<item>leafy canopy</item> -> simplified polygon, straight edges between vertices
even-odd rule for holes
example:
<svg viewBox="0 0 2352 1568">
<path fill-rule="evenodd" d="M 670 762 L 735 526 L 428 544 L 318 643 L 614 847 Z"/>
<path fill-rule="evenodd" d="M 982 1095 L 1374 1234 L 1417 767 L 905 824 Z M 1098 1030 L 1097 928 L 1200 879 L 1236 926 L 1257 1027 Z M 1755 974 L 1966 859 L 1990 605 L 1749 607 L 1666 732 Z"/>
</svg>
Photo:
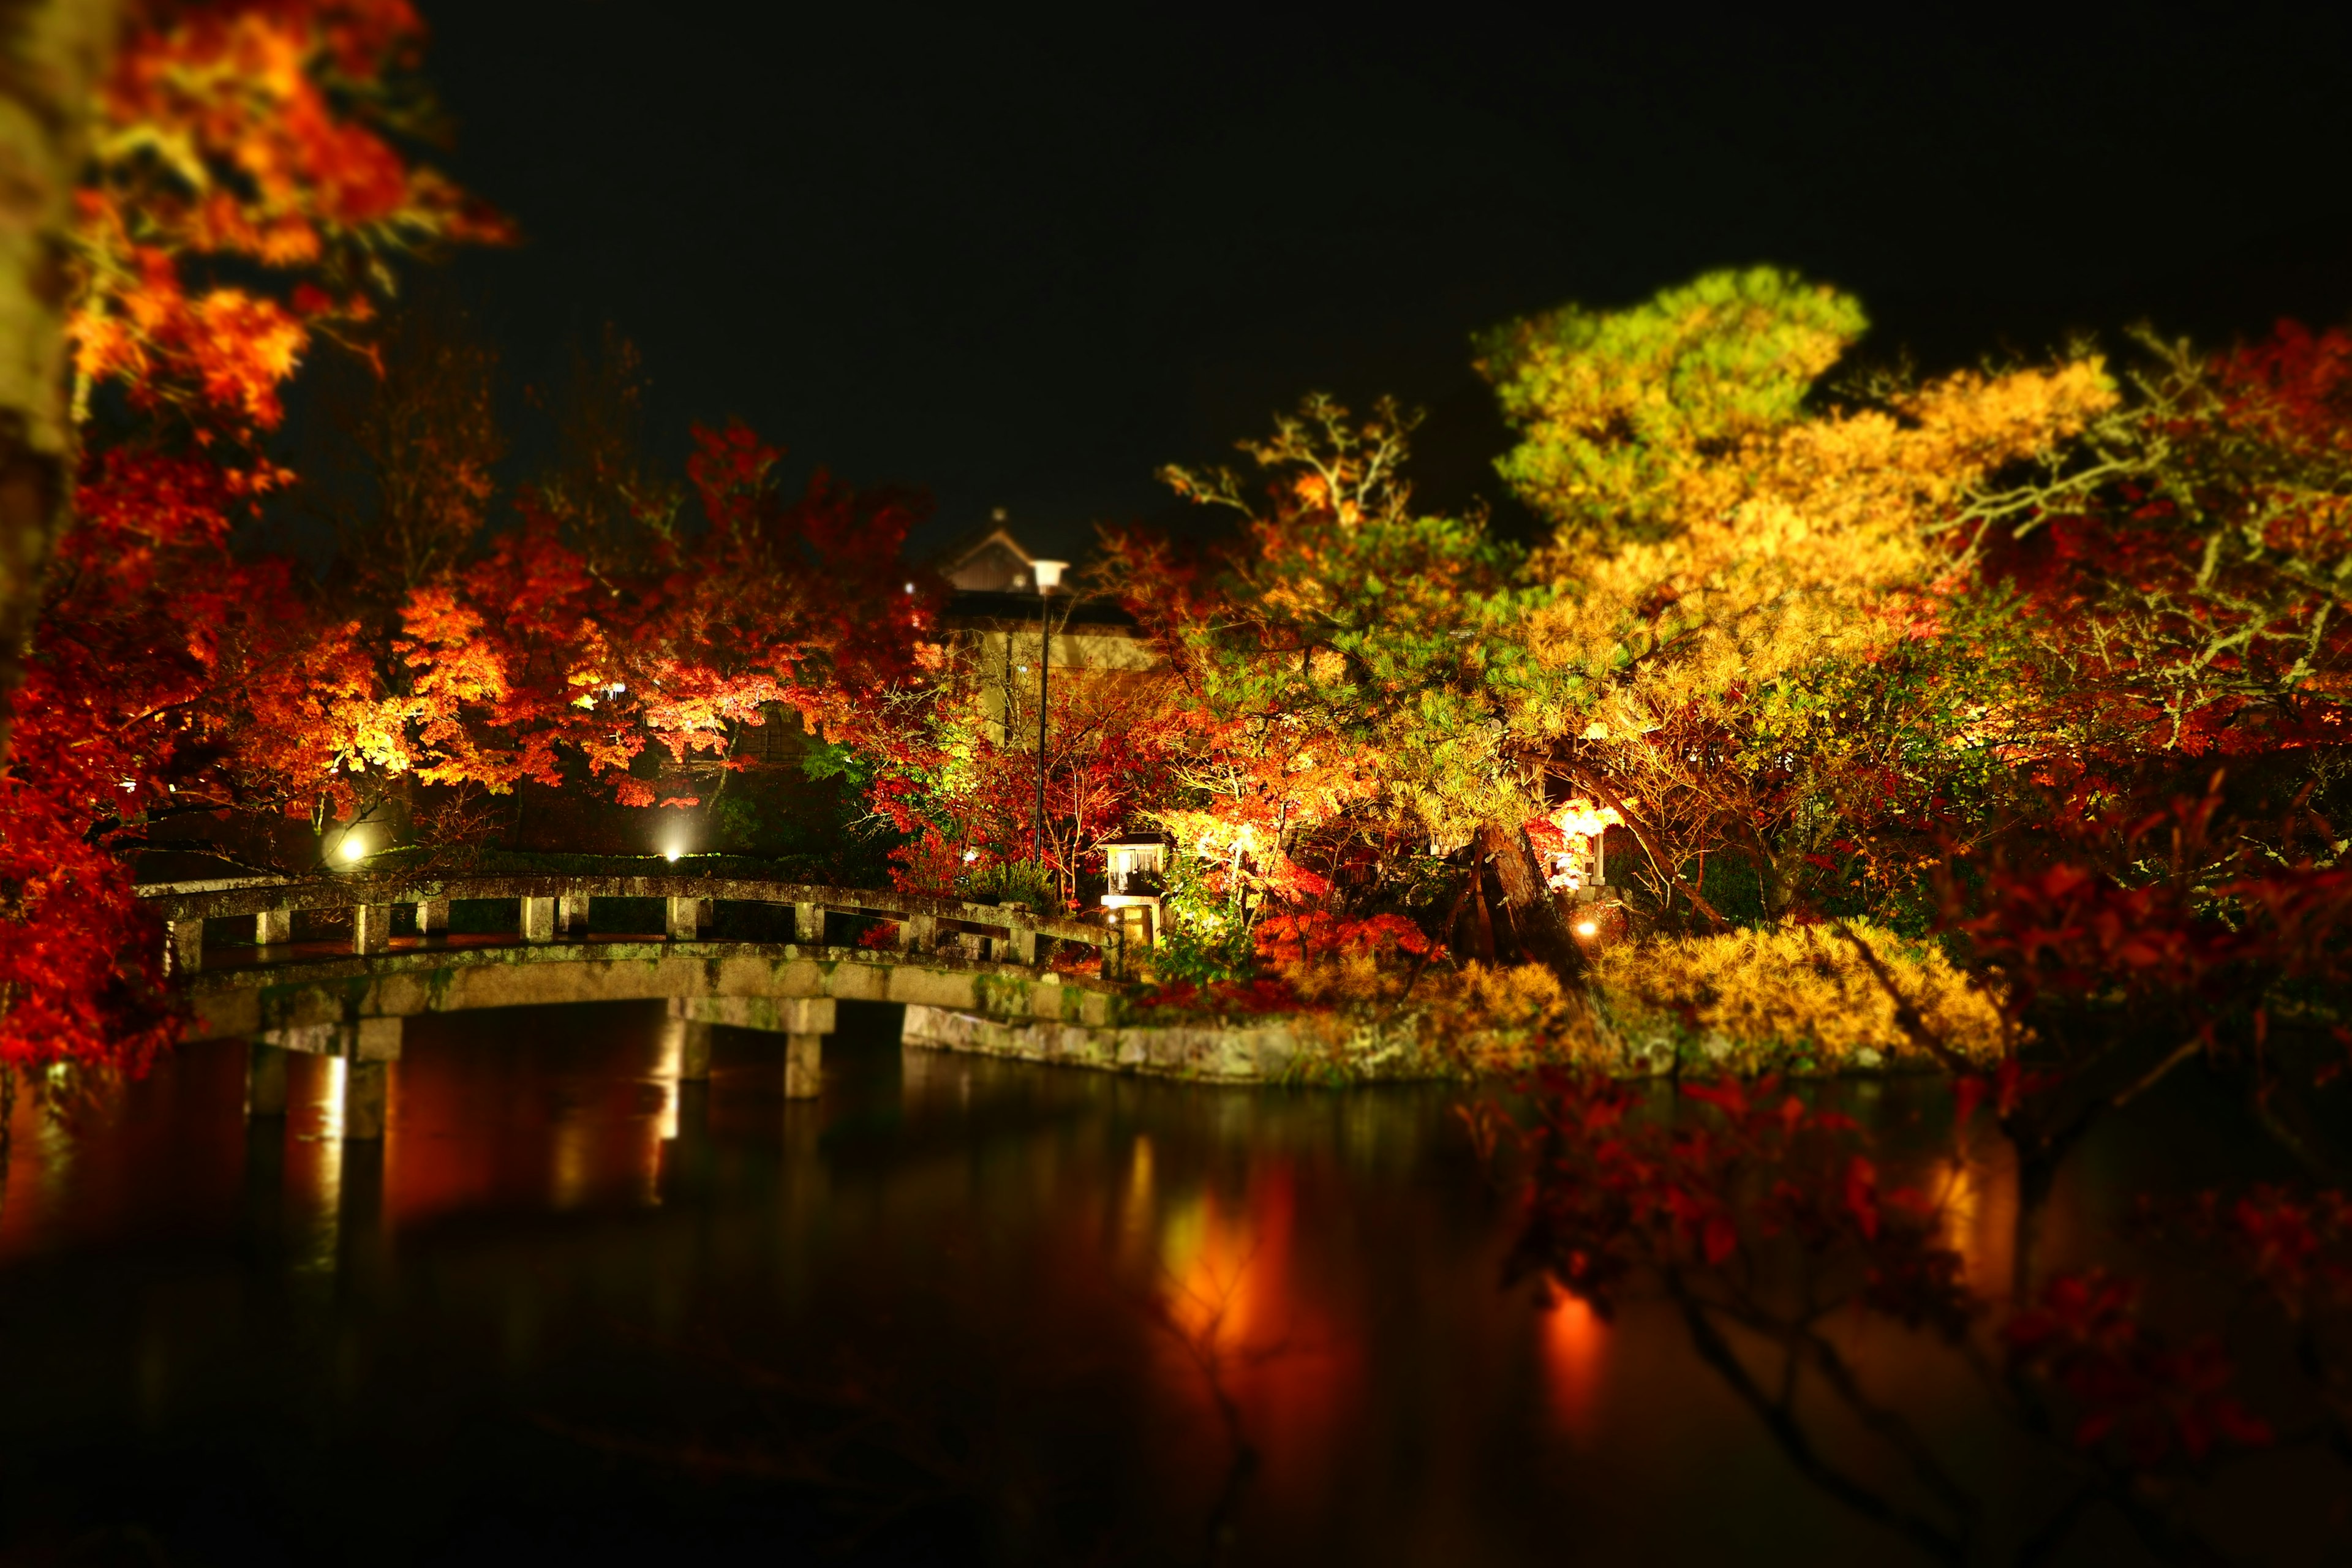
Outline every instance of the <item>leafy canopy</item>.
<svg viewBox="0 0 2352 1568">
<path fill-rule="evenodd" d="M 1779 269 L 1711 272 L 1630 310 L 1599 312 L 1573 303 L 1490 330 L 1476 341 L 1477 368 L 1495 385 L 1503 414 L 1524 437 L 1496 466 L 1527 503 L 1562 529 L 1601 543 L 1625 531 L 1671 527 L 1682 487 L 1711 458 L 1796 419 L 1814 383 L 1867 328 L 1858 300 Z"/>
</svg>

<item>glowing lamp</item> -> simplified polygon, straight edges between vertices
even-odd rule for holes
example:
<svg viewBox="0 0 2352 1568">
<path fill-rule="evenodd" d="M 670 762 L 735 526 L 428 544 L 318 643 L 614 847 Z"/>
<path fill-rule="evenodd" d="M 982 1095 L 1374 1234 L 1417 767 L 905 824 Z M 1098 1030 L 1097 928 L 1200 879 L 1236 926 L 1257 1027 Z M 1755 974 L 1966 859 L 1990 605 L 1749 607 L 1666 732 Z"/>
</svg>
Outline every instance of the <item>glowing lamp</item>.
<svg viewBox="0 0 2352 1568">
<path fill-rule="evenodd" d="M 1049 593 L 1059 587 L 1062 576 L 1068 564 L 1066 561 L 1039 559 L 1032 563 L 1037 590 L 1042 594 Z"/>
<path fill-rule="evenodd" d="M 1575 928 L 1578 934 L 1581 936 L 1590 937 L 1597 934 L 1598 928 L 1597 922 L 1591 921 L 1585 921 L 1578 923 Z"/>
<path fill-rule="evenodd" d="M 344 859 L 354 861 L 363 857 L 365 851 L 363 844 L 356 838 L 346 835 L 340 847 L 340 853 Z"/>
<path fill-rule="evenodd" d="M 665 850 L 664 855 L 667 861 L 674 863 L 681 858 L 681 850 L 674 846 Z"/>
</svg>

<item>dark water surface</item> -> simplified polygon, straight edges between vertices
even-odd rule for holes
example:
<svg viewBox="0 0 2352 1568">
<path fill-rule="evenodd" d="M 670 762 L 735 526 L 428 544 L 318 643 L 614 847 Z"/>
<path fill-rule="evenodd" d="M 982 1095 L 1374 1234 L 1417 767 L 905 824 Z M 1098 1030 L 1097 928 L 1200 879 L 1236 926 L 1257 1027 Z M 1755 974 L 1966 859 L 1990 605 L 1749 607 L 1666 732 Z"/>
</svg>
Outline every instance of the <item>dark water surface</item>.
<svg viewBox="0 0 2352 1568">
<path fill-rule="evenodd" d="M 782 1101 L 779 1040 L 720 1030 L 711 1084 L 681 1088 L 659 1005 L 515 1010 L 411 1021 L 380 1149 L 338 1140 L 339 1064 L 297 1058 L 288 1119 L 246 1125 L 242 1044 L 193 1046 L 112 1100 L 58 1117 L 21 1102 L 0 1214 L 0 1540 L 9 1563 L 828 1562 L 1663 1563 L 1910 1560 L 1905 1547 L 1806 1487 L 1657 1306 L 1636 1303 L 1613 1322 L 1498 1283 L 1514 1215 L 1487 1188 L 1442 1089 L 1317 1091 L 1195 1088 L 897 1049 L 895 1010 L 845 1008 L 820 1103 Z M 2137 1192 L 2273 1174 L 2263 1157 L 2186 1092 L 2080 1154 L 2049 1215 L 2052 1260 L 2130 1256 L 2117 1237 Z M 1995 1149 L 1954 1166 L 1933 1087 L 1899 1081 L 1842 1091 L 1919 1176 L 1951 1183 L 1950 1233 L 1989 1289 L 2007 1278 L 2015 1189 Z M 1855 1352 L 1985 1484 L 2003 1519 L 2030 1519 L 2048 1487 L 2012 1461 L 1962 1375 L 1937 1352 L 1887 1335 Z M 2248 1548 L 2292 1562 L 2312 1556 L 2307 1517 L 2225 1488 L 2212 1506 L 2242 1514 Z M 2118 1532 L 2094 1523 L 2069 1560 L 2129 1559 Z"/>
</svg>

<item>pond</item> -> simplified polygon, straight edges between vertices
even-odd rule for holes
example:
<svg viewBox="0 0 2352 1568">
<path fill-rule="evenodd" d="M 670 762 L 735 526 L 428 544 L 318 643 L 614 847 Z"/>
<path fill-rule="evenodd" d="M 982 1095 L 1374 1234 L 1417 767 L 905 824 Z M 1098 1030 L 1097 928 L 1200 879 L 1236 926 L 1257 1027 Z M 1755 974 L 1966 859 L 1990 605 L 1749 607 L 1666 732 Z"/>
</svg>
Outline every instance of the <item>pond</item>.
<svg viewBox="0 0 2352 1568">
<path fill-rule="evenodd" d="M 783 1100 L 778 1039 L 720 1030 L 710 1084 L 679 1086 L 660 1005 L 478 1013 L 411 1021 L 382 1146 L 339 1141 L 339 1064 L 298 1058 L 286 1120 L 246 1123 L 241 1043 L 191 1046 L 116 1095 L 57 1112 L 20 1100 L 0 1212 L 0 1539 L 8 1562 L 206 1563 L 625 1561 L 1442 1563 L 1907 1561 L 1906 1547 L 1803 1481 L 1656 1302 L 1633 1301 L 1612 1321 L 1500 1279 L 1517 1215 L 1474 1157 L 1447 1087 L 1334 1090 L 1202 1088 L 898 1048 L 894 1010 L 845 1006 L 820 1101 Z M 2137 1194 L 2279 1173 L 2189 1078 L 2072 1161 L 2047 1219 L 2053 1261 L 2137 1258 L 2126 1223 Z M 1996 1288 L 2009 1268 L 2015 1186 L 1990 1142 L 1953 1163 L 1940 1088 L 1898 1079 L 1831 1089 L 1901 1163 L 1953 1183 L 1947 1223 L 1970 1269 Z M 2017 1469 L 1948 1368 L 1897 1337 L 1855 1350 L 1991 1476 L 1996 1513 L 2029 1517 L 2042 1482 Z M 2216 1503 L 2244 1513 L 2244 1547 L 2285 1562 L 2326 1557 L 2286 1471 Z M 2129 1538 L 2095 1519 L 2070 1543 L 2068 1561 L 2131 1560 Z"/>
</svg>

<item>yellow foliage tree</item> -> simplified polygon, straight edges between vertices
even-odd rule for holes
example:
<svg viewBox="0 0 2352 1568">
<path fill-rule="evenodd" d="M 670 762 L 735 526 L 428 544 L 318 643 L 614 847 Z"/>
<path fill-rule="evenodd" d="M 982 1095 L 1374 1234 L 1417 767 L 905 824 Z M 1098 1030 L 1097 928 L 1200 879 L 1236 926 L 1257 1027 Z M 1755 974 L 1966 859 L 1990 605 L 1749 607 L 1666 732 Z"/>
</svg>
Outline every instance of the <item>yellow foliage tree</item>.
<svg viewBox="0 0 2352 1568">
<path fill-rule="evenodd" d="M 1556 530 L 1529 569 L 1549 591 L 1530 603 L 1526 644 L 1548 679 L 1529 684 L 1511 717 L 1513 734 L 1579 788 L 1618 807 L 1641 840 L 1662 893 L 1684 880 L 1681 865 L 1712 838 L 1749 858 L 1785 907 L 1790 860 L 1813 851 L 1828 818 L 1759 799 L 1751 786 L 1759 765 L 1785 775 L 1801 748 L 1844 745 L 1853 727 L 1789 725 L 1790 690 L 1839 685 L 1935 628 L 1945 556 L 1935 529 L 1988 478 L 2073 436 L 2116 402 L 2115 388 L 2095 357 L 1997 374 L 1966 372 L 1915 387 L 1877 388 L 1865 406 L 1807 409 L 1818 380 L 1865 325 L 1853 300 L 1783 273 L 1713 274 L 1630 310 L 1600 316 L 1572 309 L 1490 333 L 1481 364 L 1526 438 L 1499 466 Z"/>
</svg>

